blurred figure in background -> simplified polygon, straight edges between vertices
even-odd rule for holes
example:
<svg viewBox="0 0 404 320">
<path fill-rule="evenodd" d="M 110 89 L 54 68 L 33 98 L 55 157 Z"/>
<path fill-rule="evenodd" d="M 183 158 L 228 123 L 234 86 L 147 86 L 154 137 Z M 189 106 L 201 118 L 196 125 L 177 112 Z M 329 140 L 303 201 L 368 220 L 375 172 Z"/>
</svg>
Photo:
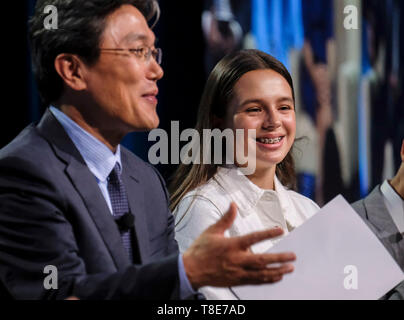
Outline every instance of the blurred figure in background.
<svg viewBox="0 0 404 320">
<path fill-rule="evenodd" d="M 332 126 L 335 118 L 335 104 L 333 83 L 335 79 L 335 47 L 334 24 L 334 9 L 332 0 L 303 0 L 302 5 L 304 31 L 303 62 L 301 66 L 301 83 L 302 107 L 310 117 L 315 128 L 317 143 L 317 155 L 307 155 L 316 158 L 312 160 L 317 163 L 317 172 L 311 183 L 312 190 L 301 184 L 300 187 L 305 195 L 315 199 L 320 206 L 332 199 L 335 195 L 343 192 L 338 146 Z M 300 178 L 301 183 L 310 178 L 302 171 Z M 332 183 L 325 184 L 325 181 L 332 181 Z"/>
<path fill-rule="evenodd" d="M 370 183 L 369 188 L 373 187 L 383 179 L 385 172 L 396 171 L 401 163 L 399 149 L 400 151 L 401 138 L 404 132 L 403 82 L 404 70 L 403 64 L 404 54 L 404 33 L 403 24 L 404 5 L 402 1 L 396 0 L 379 1 L 375 0 L 363 1 L 363 15 L 366 22 L 367 51 L 371 69 L 369 97 L 370 123 Z"/>
<path fill-rule="evenodd" d="M 207 47 L 205 55 L 205 67 L 207 76 L 220 59 L 227 54 L 244 47 L 244 37 L 250 32 L 251 16 L 251 1 L 225 0 L 205 0 L 205 9 L 202 15 L 202 27 L 204 34 Z"/>
</svg>

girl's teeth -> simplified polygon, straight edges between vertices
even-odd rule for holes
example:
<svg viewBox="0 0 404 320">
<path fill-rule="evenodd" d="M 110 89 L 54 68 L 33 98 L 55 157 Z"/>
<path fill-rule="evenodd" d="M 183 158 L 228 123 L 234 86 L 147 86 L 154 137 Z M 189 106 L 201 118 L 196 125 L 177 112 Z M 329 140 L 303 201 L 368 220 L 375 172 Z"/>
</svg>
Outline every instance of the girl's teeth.
<svg viewBox="0 0 404 320">
<path fill-rule="evenodd" d="M 278 143 L 280 142 L 282 138 L 280 137 L 272 139 L 270 138 L 261 138 L 257 140 L 260 142 L 266 144 L 273 144 Z"/>
</svg>

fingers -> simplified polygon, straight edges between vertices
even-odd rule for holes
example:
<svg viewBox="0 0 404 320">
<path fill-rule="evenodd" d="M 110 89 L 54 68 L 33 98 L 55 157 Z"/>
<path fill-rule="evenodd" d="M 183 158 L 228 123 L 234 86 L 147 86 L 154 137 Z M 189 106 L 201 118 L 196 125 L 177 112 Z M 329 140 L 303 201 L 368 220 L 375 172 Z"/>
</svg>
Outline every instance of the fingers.
<svg viewBox="0 0 404 320">
<path fill-rule="evenodd" d="M 259 270 L 245 270 L 241 278 L 242 284 L 256 284 L 273 283 L 282 280 L 283 276 L 286 274 L 293 272 L 294 269 L 292 265 L 288 264 L 277 268 L 270 268 Z"/>
<path fill-rule="evenodd" d="M 232 202 L 229 209 L 223 217 L 218 221 L 207 229 L 208 232 L 219 233 L 223 233 L 229 228 L 230 228 L 234 221 L 236 217 L 237 212 L 237 208 L 236 203 Z"/>
<path fill-rule="evenodd" d="M 257 254 L 249 253 L 240 264 L 243 269 L 244 276 L 241 281 L 245 284 L 252 284 L 273 283 L 281 280 L 284 275 L 294 271 L 294 266 L 290 263 L 296 259 L 296 255 L 293 253 Z"/>
<path fill-rule="evenodd" d="M 272 264 L 273 265 L 269 267 L 275 268 L 274 264 L 279 264 L 296 261 L 296 255 L 290 251 L 286 253 L 275 253 L 255 254 L 251 253 L 245 256 L 241 262 L 241 266 L 245 268 L 258 270 L 259 269 L 268 268 L 268 266 Z M 290 264 L 286 264 L 292 267 L 294 267 Z M 287 265 L 281 265 L 282 267 Z"/>
<path fill-rule="evenodd" d="M 238 244 L 241 248 L 246 249 L 247 249 L 252 245 L 258 242 L 269 239 L 279 236 L 283 234 L 283 230 L 280 228 L 275 228 L 273 229 L 256 232 L 243 236 L 233 238 Z"/>
</svg>

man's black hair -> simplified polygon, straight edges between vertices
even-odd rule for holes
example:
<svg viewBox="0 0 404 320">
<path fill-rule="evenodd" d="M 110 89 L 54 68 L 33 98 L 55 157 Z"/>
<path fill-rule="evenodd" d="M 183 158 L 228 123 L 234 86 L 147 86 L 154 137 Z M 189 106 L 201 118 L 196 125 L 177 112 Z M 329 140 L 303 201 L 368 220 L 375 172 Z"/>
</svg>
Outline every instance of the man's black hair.
<svg viewBox="0 0 404 320">
<path fill-rule="evenodd" d="M 105 28 L 106 17 L 121 6 L 125 4 L 129 4 L 134 6 L 149 20 L 154 17 L 158 20 L 159 12 L 159 7 L 157 1 L 152 0 L 43 0 L 38 0 L 36 4 L 35 12 L 29 22 L 29 37 L 32 55 L 32 63 L 37 82 L 39 92 L 44 104 L 47 105 L 54 102 L 61 96 L 63 88 L 63 81 L 56 71 L 54 65 L 55 58 L 62 53 L 78 54 L 88 65 L 92 65 L 98 60 L 100 52 L 99 47 L 100 38 Z M 49 13 L 44 13 L 44 10 L 47 5 L 52 5 L 57 8 L 58 20 L 58 24 L 57 29 L 48 29 L 44 27 L 44 22 Z"/>
</svg>

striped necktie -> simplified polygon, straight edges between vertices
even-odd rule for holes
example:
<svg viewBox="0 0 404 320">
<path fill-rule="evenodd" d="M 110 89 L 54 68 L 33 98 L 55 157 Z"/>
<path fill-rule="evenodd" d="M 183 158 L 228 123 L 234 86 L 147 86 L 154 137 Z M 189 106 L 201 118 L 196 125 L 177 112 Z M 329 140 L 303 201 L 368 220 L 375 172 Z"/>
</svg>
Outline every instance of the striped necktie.
<svg viewBox="0 0 404 320">
<path fill-rule="evenodd" d="M 121 179 L 121 172 L 119 164 L 117 162 L 108 177 L 108 185 L 107 187 L 110 198 L 114 218 L 116 221 L 124 215 L 129 212 L 129 206 L 128 202 L 127 195 L 124 185 Z M 130 262 L 133 263 L 133 250 L 132 246 L 133 234 L 133 229 L 125 230 L 120 229 L 121 236 L 124 248 L 125 248 L 129 257 Z"/>
</svg>

